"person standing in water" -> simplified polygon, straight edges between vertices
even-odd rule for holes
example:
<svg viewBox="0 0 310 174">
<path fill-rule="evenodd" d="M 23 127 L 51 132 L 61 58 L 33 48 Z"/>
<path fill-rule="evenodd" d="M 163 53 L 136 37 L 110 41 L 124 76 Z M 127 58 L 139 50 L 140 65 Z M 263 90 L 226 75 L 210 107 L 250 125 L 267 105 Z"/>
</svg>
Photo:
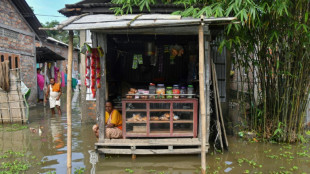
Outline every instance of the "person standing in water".
<svg viewBox="0 0 310 174">
<path fill-rule="evenodd" d="M 58 114 L 61 115 L 61 111 L 60 106 L 61 101 L 60 98 L 62 93 L 61 90 L 61 84 L 59 83 L 55 83 L 55 79 L 54 78 L 50 78 L 50 85 L 48 85 L 47 89 L 45 102 L 47 102 L 46 98 L 47 99 L 49 96 L 49 101 L 51 110 L 53 115 L 55 114 L 55 110 L 54 108 L 56 107 L 58 111 Z"/>
</svg>

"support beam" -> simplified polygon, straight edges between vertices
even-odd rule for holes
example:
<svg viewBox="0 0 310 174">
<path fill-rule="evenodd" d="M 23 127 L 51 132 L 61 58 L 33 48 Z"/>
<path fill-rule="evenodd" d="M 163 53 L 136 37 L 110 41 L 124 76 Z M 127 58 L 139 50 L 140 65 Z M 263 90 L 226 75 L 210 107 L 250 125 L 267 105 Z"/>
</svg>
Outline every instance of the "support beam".
<svg viewBox="0 0 310 174">
<path fill-rule="evenodd" d="M 44 101 L 43 99 L 44 103 L 43 101 L 44 108 L 46 106 L 46 102 L 45 102 L 47 99 L 45 93 L 46 95 L 47 89 L 47 83 L 46 85 L 47 81 L 47 76 L 46 78 L 47 72 L 46 74 L 47 68 L 47 62 L 44 62 L 44 86 L 43 90 L 44 96 Z"/>
<path fill-rule="evenodd" d="M 81 115 L 81 119 L 82 123 L 85 123 L 89 118 L 88 119 L 87 109 L 86 92 L 86 85 L 81 85 L 80 88 L 81 92 L 80 90 L 81 98 L 80 96 Z M 85 72 L 86 68 L 85 61 L 86 57 L 85 54 L 80 53 L 80 76 L 81 84 L 84 84 L 85 80 Z M 80 43 L 81 47 L 86 41 L 86 31 L 84 30 L 80 30 Z"/>
<path fill-rule="evenodd" d="M 72 68 L 73 50 L 73 32 L 71 29 L 69 32 L 69 38 L 68 57 L 68 65 L 67 88 L 67 174 L 71 174 L 72 166 L 72 162 L 71 164 L 72 158 L 72 131 L 71 133 L 72 128 L 71 111 L 71 105 L 72 87 L 71 83 L 72 81 Z"/>
<path fill-rule="evenodd" d="M 204 31 L 205 37 L 204 35 L 205 41 L 204 40 L 205 46 L 204 44 L 205 52 L 205 56 L 204 54 L 205 60 L 205 92 L 206 116 L 206 143 L 209 144 L 210 128 L 210 115 L 211 117 L 210 110 L 210 90 L 211 72 L 210 64 L 211 58 L 211 53 L 210 42 L 211 38 L 210 34 L 209 25 L 207 25 L 204 27 Z"/>
<path fill-rule="evenodd" d="M 97 97 L 97 104 L 99 105 L 99 109 L 97 112 L 99 116 L 99 143 L 103 143 L 104 142 L 105 134 L 105 104 L 107 97 L 107 93 L 106 88 L 107 90 L 106 73 L 106 63 L 107 43 L 107 39 L 106 34 L 100 33 L 96 33 L 97 41 L 98 46 L 101 46 L 103 50 L 104 54 L 103 57 L 100 58 L 100 69 L 101 77 L 100 82 L 101 88 L 98 89 L 99 95 L 100 93 L 99 100 Z"/>
<path fill-rule="evenodd" d="M 202 119 L 201 127 L 202 131 L 201 138 L 201 173 L 204 174 L 206 173 L 206 114 L 205 91 L 205 73 L 204 50 L 204 36 L 203 27 L 204 23 L 201 23 L 201 24 L 198 29 L 199 50 L 199 81 L 200 101 L 201 121 Z"/>
</svg>

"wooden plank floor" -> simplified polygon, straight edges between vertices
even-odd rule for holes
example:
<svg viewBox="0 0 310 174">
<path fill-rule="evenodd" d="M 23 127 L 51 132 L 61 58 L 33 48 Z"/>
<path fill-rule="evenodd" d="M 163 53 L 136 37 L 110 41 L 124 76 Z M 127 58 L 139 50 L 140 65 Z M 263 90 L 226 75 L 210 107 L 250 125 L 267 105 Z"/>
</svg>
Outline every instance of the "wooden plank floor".
<svg viewBox="0 0 310 174">
<path fill-rule="evenodd" d="M 162 139 L 105 139 L 104 143 L 95 143 L 95 146 L 197 146 L 201 145 L 201 143 L 198 138 L 174 138 L 164 139 L 160 138 Z"/>
<path fill-rule="evenodd" d="M 110 154 L 130 154 L 143 155 L 166 154 L 198 154 L 202 151 L 200 147 L 201 143 L 198 138 L 173 138 L 167 139 L 168 138 L 164 139 L 105 139 L 104 143 L 96 143 L 95 146 L 99 153 Z M 209 147 L 207 144 L 207 149 Z"/>
<path fill-rule="evenodd" d="M 147 155 L 166 154 L 197 154 L 201 153 L 201 149 L 200 148 L 186 149 L 137 149 L 133 150 L 129 149 L 124 149 L 106 148 L 100 148 L 97 150 L 101 153 L 108 154 L 119 154 L 128 155 L 132 154 L 139 155 Z"/>
</svg>

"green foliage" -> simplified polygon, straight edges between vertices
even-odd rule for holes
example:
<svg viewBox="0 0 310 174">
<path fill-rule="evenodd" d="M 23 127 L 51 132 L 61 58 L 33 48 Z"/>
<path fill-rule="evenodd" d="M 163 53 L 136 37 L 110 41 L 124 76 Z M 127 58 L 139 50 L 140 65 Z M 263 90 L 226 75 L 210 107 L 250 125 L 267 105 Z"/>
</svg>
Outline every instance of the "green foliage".
<svg viewBox="0 0 310 174">
<path fill-rule="evenodd" d="M 67 31 L 48 30 L 47 30 L 46 33 L 47 31 L 48 36 L 65 43 L 68 44 L 69 40 L 69 32 Z M 59 21 L 53 20 L 52 21 L 48 21 L 44 24 L 42 23 L 40 24 L 44 27 L 42 28 L 52 28 L 58 25 L 59 25 Z M 79 47 L 79 33 L 76 31 L 74 31 L 73 43 L 74 47 Z"/>
<path fill-rule="evenodd" d="M 56 174 L 56 171 L 49 171 L 45 174 Z"/>
<path fill-rule="evenodd" d="M 126 167 L 125 172 L 131 173 L 135 172 L 131 169 L 127 168 Z"/>
<path fill-rule="evenodd" d="M 0 166 L 1 172 L 0 170 L 0 174 L 11 174 L 20 173 L 18 172 L 29 170 L 27 169 L 31 166 L 30 165 L 28 162 L 24 162 L 16 160 L 12 162 L 2 162 Z"/>
<path fill-rule="evenodd" d="M 85 168 L 82 168 L 78 167 L 80 168 L 75 168 L 74 173 L 75 174 L 83 174 L 85 172 Z"/>
<path fill-rule="evenodd" d="M 11 132 L 22 130 L 29 128 L 28 127 L 28 126 L 17 124 L 14 124 L 10 125 L 2 127 L 0 128 L 3 128 L 2 131 Z"/>
<path fill-rule="evenodd" d="M 266 0 L 257 1 L 251 0 L 227 0 L 223 1 L 213 0 L 208 1 L 200 0 L 176 0 L 174 1 L 161 1 L 165 3 L 181 4 L 185 7 L 183 11 L 177 11 L 173 13 L 185 16 L 199 17 L 203 15 L 206 17 L 236 17 L 238 22 L 229 24 L 226 28 L 227 39 L 221 42 L 219 50 L 220 52 L 224 46 L 232 51 L 233 62 L 239 74 L 245 74 L 245 77 L 240 77 L 242 82 L 240 96 L 242 111 L 246 124 L 247 130 L 254 131 L 261 135 L 265 139 L 278 142 L 290 142 L 303 141 L 303 125 L 307 101 L 310 91 L 310 43 L 309 0 L 276 0 L 272 1 Z M 142 10 L 150 10 L 150 5 L 158 3 L 153 0 L 112 0 L 112 3 L 120 5 L 113 9 L 116 14 L 123 14 L 132 13 L 133 7 Z M 246 103 L 250 106 L 250 110 L 246 110 Z"/>
</svg>

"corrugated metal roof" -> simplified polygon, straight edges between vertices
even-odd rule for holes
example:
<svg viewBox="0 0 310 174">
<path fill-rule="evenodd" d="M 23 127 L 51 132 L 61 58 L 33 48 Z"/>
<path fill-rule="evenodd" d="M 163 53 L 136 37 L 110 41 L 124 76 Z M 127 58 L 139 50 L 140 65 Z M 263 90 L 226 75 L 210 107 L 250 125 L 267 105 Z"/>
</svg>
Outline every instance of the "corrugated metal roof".
<svg viewBox="0 0 310 174">
<path fill-rule="evenodd" d="M 55 39 L 51 37 L 47 37 L 47 40 L 52 42 L 55 43 L 63 45 L 68 47 L 68 44 L 65 43 Z"/>
<path fill-rule="evenodd" d="M 46 31 L 39 30 L 40 27 L 42 27 L 41 23 L 39 21 L 25 0 L 12 0 L 12 1 L 19 11 L 23 16 L 28 23 L 37 35 L 38 37 L 42 38 L 46 38 L 47 36 L 47 35 Z"/>
<path fill-rule="evenodd" d="M 46 47 L 36 47 L 36 59 L 37 63 L 50 62 L 55 62 L 61 60 L 65 60 L 65 58 L 54 52 L 48 48 Z"/>
<path fill-rule="evenodd" d="M 59 10 L 60 13 L 68 17 L 71 16 L 79 15 L 84 13 L 103 14 L 114 14 L 113 10 L 109 8 L 116 7 L 121 7 L 121 5 L 111 3 L 111 0 L 85 0 L 74 4 L 68 4 L 64 5 L 67 7 Z M 184 5 L 180 4 L 179 5 L 173 4 L 166 4 L 161 1 L 162 0 L 157 0 L 156 4 L 151 4 L 149 5 L 151 10 L 149 12 L 146 8 L 142 12 L 138 7 L 134 6 L 132 9 L 132 13 L 135 14 L 141 13 L 150 14 L 160 13 L 163 14 L 170 14 L 175 11 L 180 10 L 185 10 Z M 201 5 L 196 5 L 199 6 Z"/>
<path fill-rule="evenodd" d="M 204 19 L 196 18 L 184 18 L 178 15 L 151 14 L 129 15 L 117 16 L 113 15 L 102 14 L 98 15 L 88 15 L 80 17 L 78 16 L 69 18 L 68 20 L 62 22 L 59 26 L 53 29 L 59 30 L 63 29 L 64 30 L 80 30 L 95 29 L 106 30 L 113 29 L 144 28 L 150 27 L 151 28 L 155 28 L 169 26 L 167 27 L 182 26 L 189 26 L 198 25 L 202 22 L 208 23 L 221 22 L 227 22 L 231 21 L 235 19 L 234 17 L 212 18 L 202 18 Z"/>
</svg>

